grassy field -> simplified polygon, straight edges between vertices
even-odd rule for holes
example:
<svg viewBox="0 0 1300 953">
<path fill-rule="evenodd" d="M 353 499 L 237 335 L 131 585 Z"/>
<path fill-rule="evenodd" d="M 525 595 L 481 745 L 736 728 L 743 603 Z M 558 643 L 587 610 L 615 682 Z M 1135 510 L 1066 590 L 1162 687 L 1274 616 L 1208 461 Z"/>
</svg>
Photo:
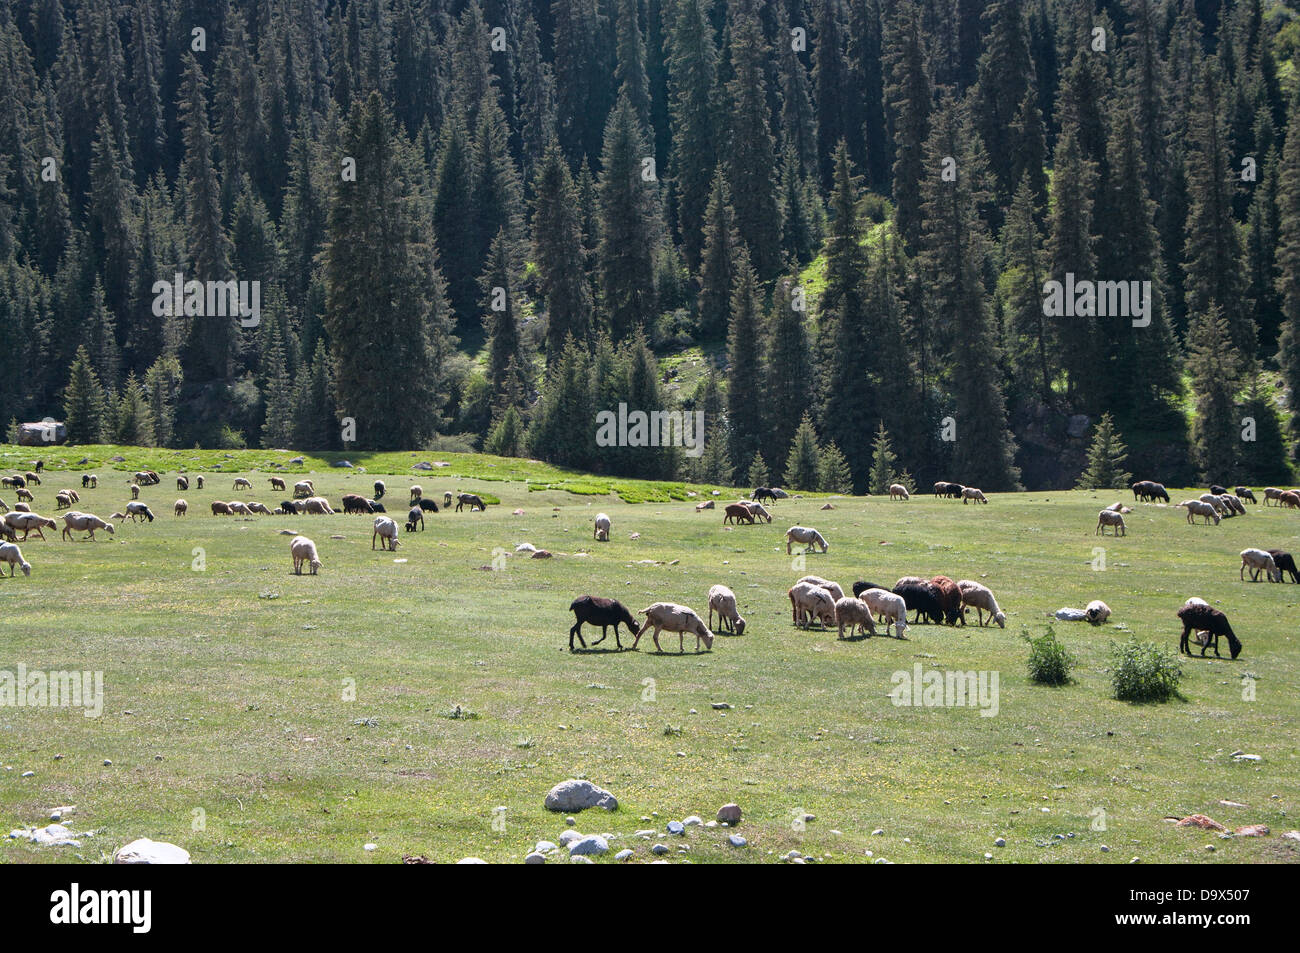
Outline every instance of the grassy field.
<svg viewBox="0 0 1300 953">
<path fill-rule="evenodd" d="M 721 511 L 695 513 L 690 488 L 583 479 L 537 463 L 427 454 L 351 455 L 368 473 L 330 468 L 325 458 L 258 451 L 126 451 L 56 447 L 46 466 L 68 465 L 35 488 L 36 510 L 55 517 L 53 494 L 93 467 L 102 479 L 78 507 L 105 517 L 125 507 L 127 470 L 150 463 L 172 472 L 140 494 L 159 517 L 92 542 L 31 539 L 21 547 L 34 572 L 0 582 L 0 669 L 103 671 L 103 717 L 72 709 L 0 708 L 0 830 L 43 824 L 53 806 L 76 805 L 63 823 L 95 834 L 76 849 L 0 840 L 0 862 L 104 861 L 115 848 L 142 835 L 182 845 L 197 862 L 308 861 L 395 863 L 405 854 L 518 862 L 538 839 L 556 840 L 565 820 L 542 809 L 546 790 L 567 777 L 586 777 L 615 792 L 622 809 L 580 814 L 579 831 L 617 834 L 606 862 L 624 845 L 648 862 L 652 843 L 632 833 L 738 801 L 749 847 L 731 848 L 721 827 L 661 836 L 671 860 L 765 862 L 793 849 L 828 861 L 983 862 L 1219 862 L 1296 861 L 1300 844 L 1282 838 L 1300 805 L 1297 586 L 1240 583 L 1237 552 L 1249 545 L 1300 551 L 1300 516 L 1262 506 L 1217 527 L 1187 526 L 1181 510 L 1139 505 L 1124 539 L 1094 537 L 1095 513 L 1120 493 L 1056 492 L 995 496 L 987 507 L 921 497 L 899 504 L 877 498 L 781 501 L 773 524 L 724 529 Z M 793 629 L 785 589 L 803 573 L 890 583 L 906 573 L 982 579 L 1008 613 L 1007 629 L 912 626 L 908 638 L 836 642 L 835 633 Z M 251 495 L 232 492 L 233 473 L 251 466 L 314 473 L 317 488 L 334 500 L 385 475 L 396 516 L 403 512 L 408 481 L 441 498 L 443 490 L 485 490 L 503 501 L 485 513 L 437 513 L 394 554 L 371 551 L 368 516 L 212 518 L 208 503 Z M 710 653 L 656 654 L 647 636 L 637 651 L 568 653 L 569 601 L 585 592 L 615 596 L 635 611 L 657 600 L 683 601 L 704 614 L 708 587 L 721 581 L 736 591 L 749 627 L 742 638 L 719 637 Z M 1246 646 L 1240 660 L 1185 660 L 1181 701 L 1133 706 L 1109 697 L 1109 646 L 1133 634 L 1176 650 L 1178 606 L 1196 593 L 1225 609 Z M 998 672 L 999 709 L 895 707 L 891 675 L 914 667 Z M 1079 663 L 1074 684 L 1053 690 L 1028 683 L 1022 631 L 1042 632 L 1055 608 L 1107 600 L 1113 624 L 1054 623 Z M 1270 837 L 1223 839 L 1166 822 L 1196 811 L 1232 826 L 1266 823 Z M 783 530 L 796 522 L 818 527 L 832 547 L 797 564 L 784 553 Z M 292 576 L 286 528 L 313 536 L 325 565 L 319 577 Z M 599 509 L 613 516 L 612 542 L 593 543 L 590 520 Z M 175 469 L 206 474 L 206 490 L 175 492 Z M 31 448 L 4 447 L 0 466 L 26 469 Z M 282 498 L 259 472 L 252 496 L 273 507 Z M 549 561 L 512 555 L 521 541 L 555 552 Z M 419 459 L 452 463 L 408 478 Z M 178 494 L 191 504 L 187 518 L 170 515 Z M 1243 700 L 1244 676 L 1254 676 L 1255 700 Z M 1239 749 L 1263 760 L 1233 761 Z"/>
</svg>

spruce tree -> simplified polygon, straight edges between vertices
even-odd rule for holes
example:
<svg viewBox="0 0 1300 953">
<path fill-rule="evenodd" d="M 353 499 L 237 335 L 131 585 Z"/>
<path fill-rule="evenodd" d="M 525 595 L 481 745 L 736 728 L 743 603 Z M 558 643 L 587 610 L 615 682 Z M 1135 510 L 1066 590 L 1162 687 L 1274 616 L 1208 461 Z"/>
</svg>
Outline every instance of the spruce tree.
<svg viewBox="0 0 1300 953">
<path fill-rule="evenodd" d="M 726 330 L 735 280 L 735 262 L 740 241 L 735 224 L 735 216 L 730 199 L 730 188 L 720 166 L 714 178 L 704 222 L 704 247 L 700 263 L 698 309 L 698 324 L 700 336 L 706 340 L 718 339 Z"/>
<path fill-rule="evenodd" d="M 868 481 L 868 492 L 877 495 L 888 495 L 890 486 L 897 480 L 896 462 L 897 458 L 892 447 L 892 442 L 882 420 L 876 432 L 872 445 L 872 461 Z"/>
<path fill-rule="evenodd" d="M 1115 425 L 1112 414 L 1107 412 L 1100 418 L 1087 454 L 1087 464 L 1076 485 L 1077 489 L 1125 489 L 1131 484 L 1132 474 L 1122 469 L 1129 454 Z"/>
<path fill-rule="evenodd" d="M 919 248 L 921 233 L 921 183 L 926 174 L 924 147 L 930 134 L 932 95 L 920 25 L 913 3 L 901 3 L 889 28 L 886 64 L 887 83 L 885 93 L 894 142 L 893 197 L 896 206 L 895 225 L 908 251 Z"/>
<path fill-rule="evenodd" d="M 812 491 L 821 487 L 821 472 L 820 468 L 822 453 L 818 443 L 817 434 L 810 415 L 805 413 L 796 431 L 787 460 L 783 478 L 785 487 L 792 489 Z"/>
<path fill-rule="evenodd" d="M 733 460 L 752 459 L 766 444 L 764 421 L 762 385 L 762 361 L 758 281 L 750 262 L 747 250 L 742 246 L 738 251 L 734 265 L 736 277 L 732 299 L 727 341 L 728 380 L 727 405 L 731 441 L 730 454 Z"/>
<path fill-rule="evenodd" d="M 105 409 L 105 395 L 84 344 L 78 350 L 70 371 L 69 380 L 64 393 L 63 413 L 70 444 L 98 443 L 101 439 Z"/>
<path fill-rule="evenodd" d="M 1188 369 L 1191 376 L 1196 412 L 1192 433 L 1194 460 L 1204 481 L 1232 483 L 1236 477 L 1236 464 L 1240 447 L 1240 435 L 1235 403 L 1244 358 L 1232 346 L 1229 325 L 1218 305 L 1213 303 L 1206 312 L 1193 315 L 1188 335 L 1189 356 Z"/>
<path fill-rule="evenodd" d="M 705 0 L 678 0 L 671 29 L 668 59 L 669 116 L 672 129 L 672 151 L 669 165 L 674 187 L 678 227 L 688 268 L 693 272 L 698 271 L 703 243 L 702 230 L 718 158 L 718 123 L 715 86 L 717 59 L 712 30 L 707 21 Z"/>
<path fill-rule="evenodd" d="M 757 488 L 770 486 L 770 473 L 761 452 L 756 452 L 753 457 L 747 472 L 747 483 Z"/>
<path fill-rule="evenodd" d="M 808 385 L 814 376 L 803 291 L 791 277 L 777 281 L 767 322 L 765 338 L 767 342 L 764 376 L 764 396 L 767 440 L 775 459 L 783 459 L 787 454 L 797 426 L 796 420 L 813 407 L 813 396 Z"/>
<path fill-rule="evenodd" d="M 546 350 L 548 369 L 558 363 L 567 338 L 584 343 L 592 337 L 593 303 L 585 266 L 587 255 L 584 245 L 577 189 L 558 145 L 552 144 L 545 154 L 534 188 L 533 217 L 533 258 L 539 274 L 539 291 L 545 303 L 547 317 Z"/>
<path fill-rule="evenodd" d="M 853 490 L 853 477 L 847 461 L 836 445 L 832 442 L 822 449 L 818 465 L 818 489 L 824 492 L 843 494 L 851 494 Z"/>
<path fill-rule="evenodd" d="M 599 181 L 600 235 L 597 256 L 602 300 L 612 338 L 619 341 L 652 324 L 657 314 L 654 263 L 659 237 L 655 183 L 642 178 L 643 161 L 648 149 L 630 100 L 624 95 L 611 113 L 606 127 L 601 162 L 603 170 Z"/>
<path fill-rule="evenodd" d="M 1294 409 L 1300 407 L 1300 94 L 1293 99 L 1291 118 L 1282 157 L 1278 197 L 1279 243 L 1276 254 L 1277 264 L 1276 290 L 1281 300 L 1283 323 L 1280 335 L 1277 361 L 1287 388 L 1289 404 Z M 1291 434 L 1295 447 L 1300 447 L 1300 412 L 1291 414 Z"/>
</svg>

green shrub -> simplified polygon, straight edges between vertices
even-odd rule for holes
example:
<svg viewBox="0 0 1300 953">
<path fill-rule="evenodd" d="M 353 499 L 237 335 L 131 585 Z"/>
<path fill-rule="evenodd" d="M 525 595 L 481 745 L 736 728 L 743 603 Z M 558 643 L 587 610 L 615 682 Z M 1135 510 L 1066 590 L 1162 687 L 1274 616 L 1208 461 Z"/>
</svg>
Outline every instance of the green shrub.
<svg viewBox="0 0 1300 953">
<path fill-rule="evenodd" d="M 1045 633 L 1037 638 L 1032 637 L 1026 629 L 1023 637 L 1030 647 L 1030 652 L 1027 662 L 1030 678 L 1036 683 L 1055 686 L 1063 685 L 1071 682 L 1070 673 L 1075 664 L 1075 659 L 1058 640 L 1050 624 Z"/>
<path fill-rule="evenodd" d="M 1176 656 L 1161 649 L 1152 642 L 1139 642 L 1135 636 L 1126 643 L 1114 645 L 1112 649 L 1112 684 L 1116 699 L 1134 702 L 1163 702 L 1178 696 L 1178 685 L 1182 675 L 1181 666 Z"/>
</svg>

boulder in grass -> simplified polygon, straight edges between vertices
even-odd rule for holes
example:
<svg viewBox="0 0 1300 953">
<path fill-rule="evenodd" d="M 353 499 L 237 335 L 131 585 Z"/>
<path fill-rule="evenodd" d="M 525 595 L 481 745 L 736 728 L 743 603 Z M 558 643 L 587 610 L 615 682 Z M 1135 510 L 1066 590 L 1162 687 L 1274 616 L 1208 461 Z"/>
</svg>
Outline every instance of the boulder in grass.
<svg viewBox="0 0 1300 953">
<path fill-rule="evenodd" d="M 586 780 L 569 779 L 554 786 L 545 797 L 544 805 L 546 809 L 557 812 L 575 812 L 597 807 L 612 811 L 618 810 L 618 802 L 612 793 Z"/>
<path fill-rule="evenodd" d="M 1175 826 L 1180 827 L 1195 827 L 1207 830 L 1222 832 L 1226 830 L 1225 826 L 1203 814 L 1193 814 L 1178 820 Z"/>
<path fill-rule="evenodd" d="M 719 823 L 737 824 L 741 821 L 742 815 L 741 808 L 736 803 L 731 803 L 721 807 L 717 813 L 716 818 Z"/>
<path fill-rule="evenodd" d="M 146 838 L 141 838 L 120 848 L 115 854 L 113 860 L 113 864 L 145 864 L 150 865 L 191 864 L 189 852 L 176 845 L 165 842 L 156 842 Z"/>
</svg>

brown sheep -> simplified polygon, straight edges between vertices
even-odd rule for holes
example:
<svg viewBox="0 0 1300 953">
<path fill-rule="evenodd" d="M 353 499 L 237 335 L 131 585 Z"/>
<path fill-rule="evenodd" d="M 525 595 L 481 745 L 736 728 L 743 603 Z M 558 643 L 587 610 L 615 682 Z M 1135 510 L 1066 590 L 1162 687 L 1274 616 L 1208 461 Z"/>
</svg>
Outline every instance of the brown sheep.
<svg viewBox="0 0 1300 953">
<path fill-rule="evenodd" d="M 755 517 L 748 507 L 742 504 L 728 504 L 725 508 L 724 524 L 727 523 L 742 522 L 752 525 L 755 523 Z"/>
</svg>

